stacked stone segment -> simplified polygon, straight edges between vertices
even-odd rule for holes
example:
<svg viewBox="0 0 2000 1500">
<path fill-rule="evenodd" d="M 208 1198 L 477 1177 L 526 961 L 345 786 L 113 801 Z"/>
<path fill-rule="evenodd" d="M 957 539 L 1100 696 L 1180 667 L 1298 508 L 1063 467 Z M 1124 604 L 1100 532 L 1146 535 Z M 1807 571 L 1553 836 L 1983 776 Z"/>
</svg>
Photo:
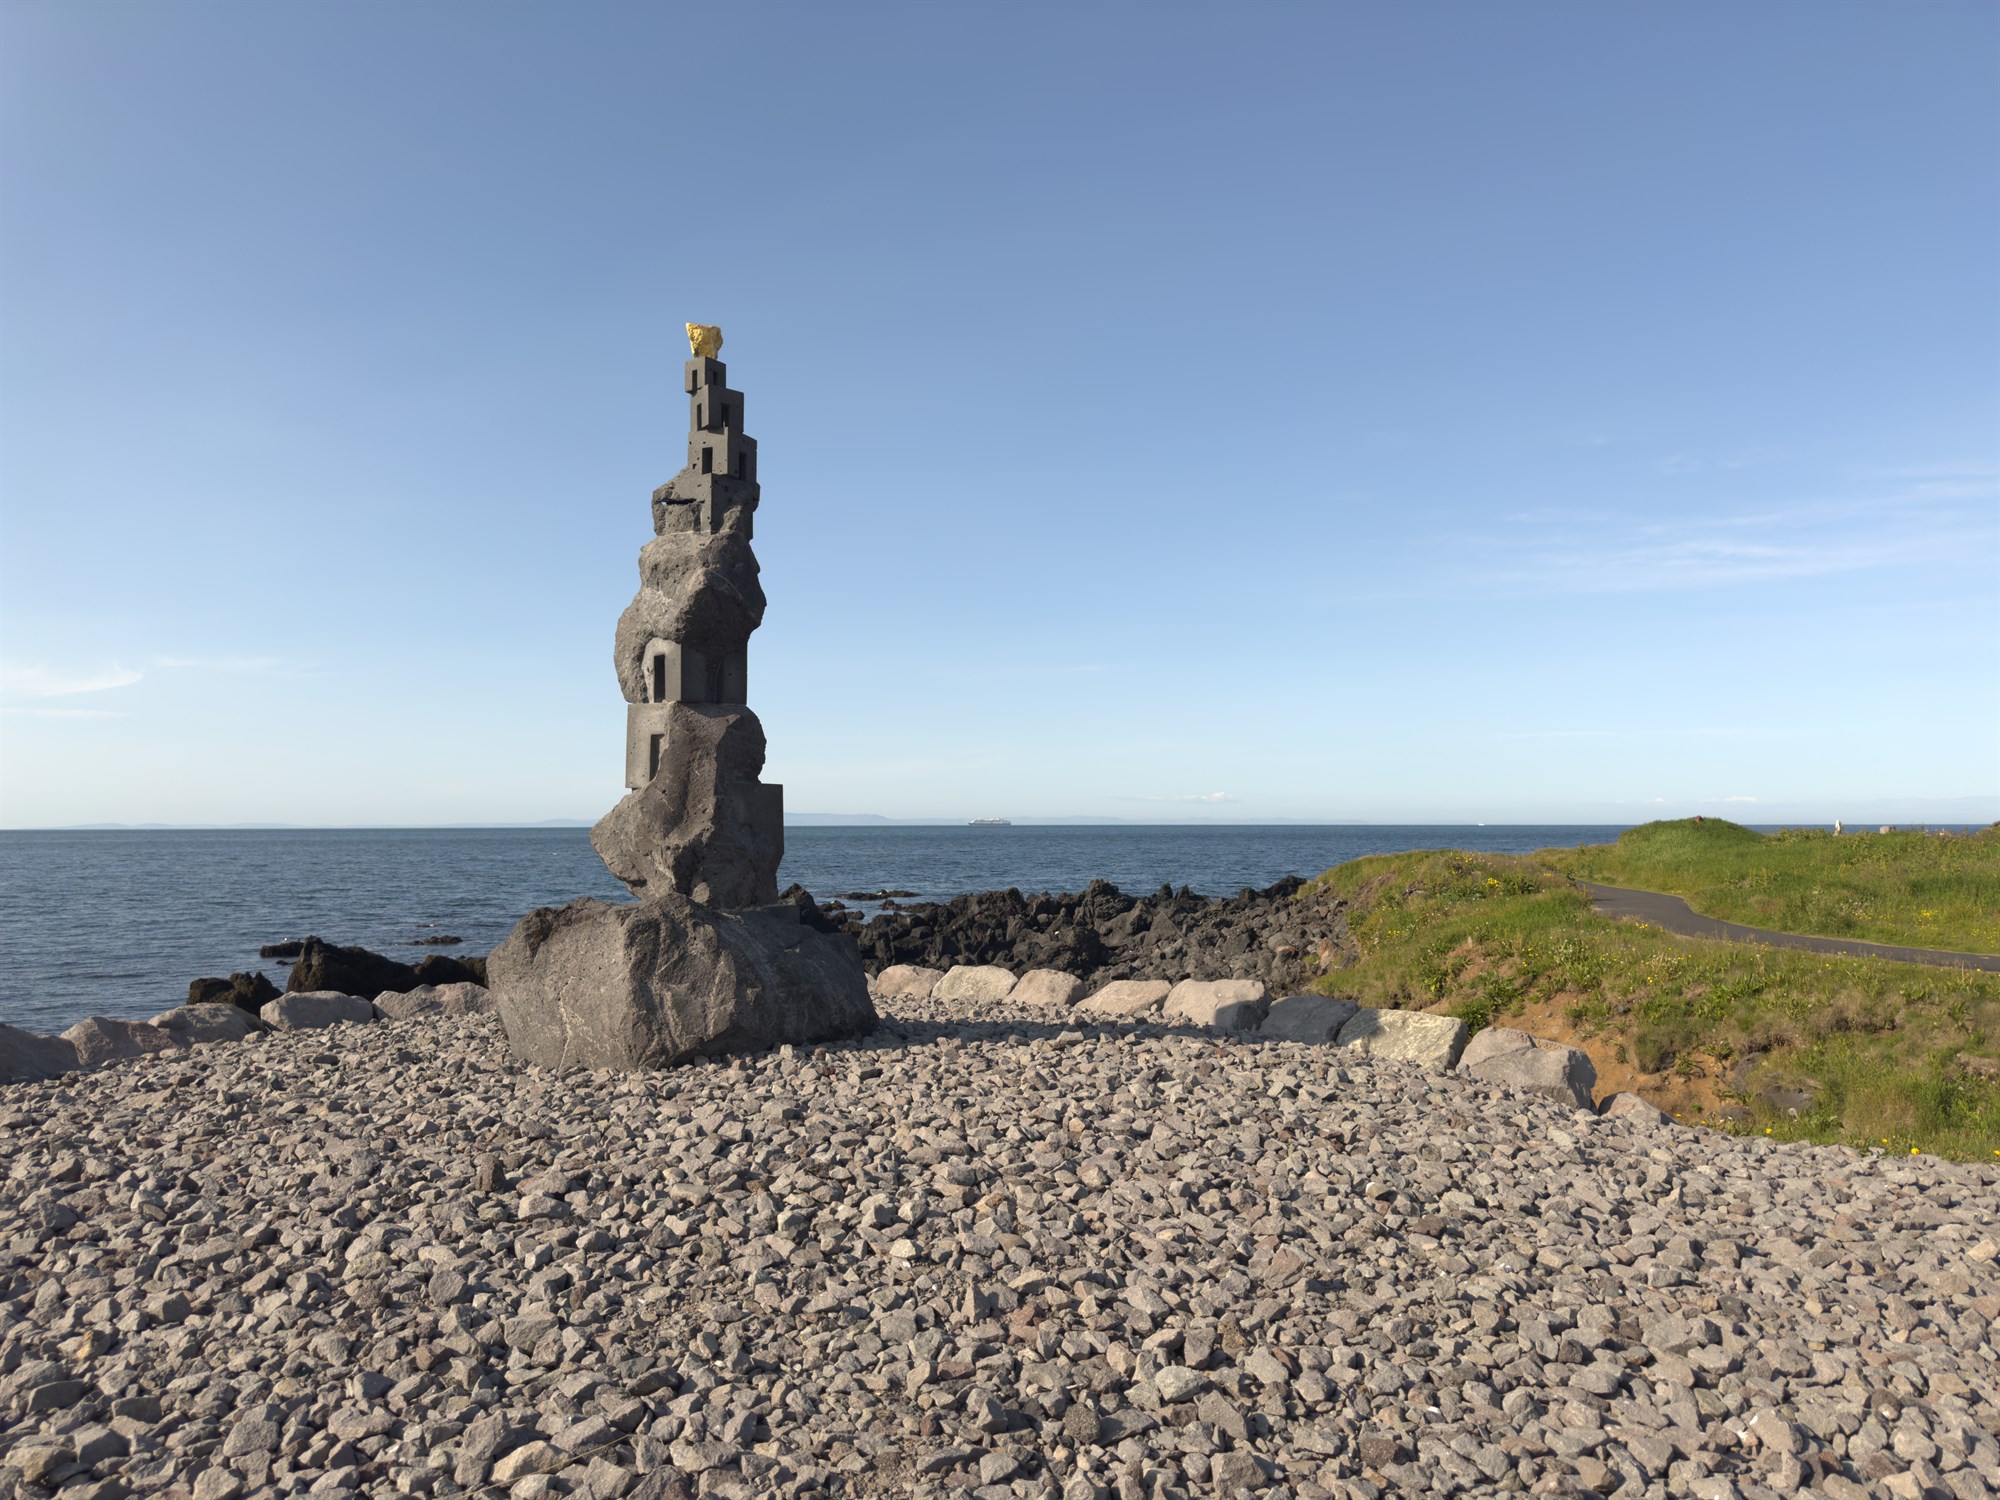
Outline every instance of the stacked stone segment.
<svg viewBox="0 0 2000 1500">
<path fill-rule="evenodd" d="M 593 831 L 593 842 L 615 875 L 642 897 L 670 889 L 696 901 L 728 909 L 768 904 L 777 898 L 776 872 L 782 855 L 782 787 L 760 782 L 766 746 L 761 725 L 747 706 L 747 645 L 764 614 L 765 600 L 751 543 L 758 500 L 755 441 L 744 432 L 744 394 L 728 386 L 724 362 L 698 354 L 683 367 L 689 414 L 686 467 L 651 496 L 654 537 L 640 552 L 638 592 L 617 623 L 613 661 L 628 710 L 625 756 L 626 797 Z"/>
</svg>

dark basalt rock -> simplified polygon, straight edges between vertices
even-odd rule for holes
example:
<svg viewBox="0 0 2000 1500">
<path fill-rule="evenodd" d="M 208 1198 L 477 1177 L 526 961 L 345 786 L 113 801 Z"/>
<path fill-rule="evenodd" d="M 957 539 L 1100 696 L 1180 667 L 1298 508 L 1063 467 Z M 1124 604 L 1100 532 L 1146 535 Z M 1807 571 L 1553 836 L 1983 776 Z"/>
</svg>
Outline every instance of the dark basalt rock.
<svg viewBox="0 0 2000 1500">
<path fill-rule="evenodd" d="M 461 944 L 465 941 L 461 936 L 441 934 L 421 937 L 414 940 L 412 946 L 452 946 Z"/>
<path fill-rule="evenodd" d="M 471 983 L 483 985 L 485 981 L 485 960 L 481 958 L 460 958 L 434 954 L 427 956 L 414 966 L 413 972 L 420 984 L 436 986 L 455 983 Z"/>
<path fill-rule="evenodd" d="M 1081 892 L 1025 896 L 1014 888 L 886 909 L 869 921 L 844 910 L 831 914 L 856 941 L 871 972 L 898 962 L 945 969 L 957 964 L 996 964 L 1013 969 L 1054 968 L 1076 975 L 1092 988 L 1116 979 L 1173 976 L 1204 980 L 1251 978 L 1262 980 L 1274 996 L 1302 991 L 1328 970 L 1353 961 L 1342 901 L 1292 876 L 1265 888 L 1218 900 L 1165 886 L 1151 896 L 1131 897 L 1105 881 L 1093 882 Z"/>
<path fill-rule="evenodd" d="M 850 938 L 807 925 L 809 898 L 727 913 L 670 891 L 635 905 L 615 905 L 590 898 L 530 913 L 489 957 L 493 995 L 515 1055 L 538 1066 L 631 1069 L 666 1067 L 695 1057 L 866 1034 L 877 1024 L 861 964 Z"/>
<path fill-rule="evenodd" d="M 265 958 L 296 959 L 304 948 L 304 939 L 283 941 L 264 945 L 259 949 L 259 956 Z"/>
<path fill-rule="evenodd" d="M 798 907 L 800 923 L 817 931 L 828 933 L 839 933 L 845 930 L 841 922 L 828 910 L 823 910 L 810 893 L 802 886 L 795 883 L 780 893 L 778 900 Z M 839 902 L 832 902 L 829 907 L 839 907 Z"/>
<path fill-rule="evenodd" d="M 187 1005 L 219 1003 L 231 1004 L 253 1016 L 257 1015 L 263 1005 L 280 997 L 281 992 L 262 972 L 252 973 L 234 973 L 227 978 L 201 978 L 190 982 Z"/>
<path fill-rule="evenodd" d="M 289 976 L 286 993 L 331 991 L 368 998 L 385 991 L 406 992 L 424 982 L 415 968 L 359 947 L 329 945 L 314 935 L 303 940 L 302 951 Z"/>
</svg>

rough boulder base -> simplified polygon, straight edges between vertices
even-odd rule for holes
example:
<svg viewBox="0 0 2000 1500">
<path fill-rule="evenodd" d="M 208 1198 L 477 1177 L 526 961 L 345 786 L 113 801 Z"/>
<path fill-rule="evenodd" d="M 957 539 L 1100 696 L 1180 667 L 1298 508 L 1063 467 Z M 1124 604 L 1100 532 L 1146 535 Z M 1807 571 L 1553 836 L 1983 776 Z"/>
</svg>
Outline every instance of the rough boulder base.
<svg viewBox="0 0 2000 1500">
<path fill-rule="evenodd" d="M 1265 1038 L 1320 1044 L 1333 1042 L 1341 1028 L 1361 1009 L 1357 1002 L 1313 993 L 1302 993 L 1285 997 L 1272 1003 L 1258 1033 Z"/>
<path fill-rule="evenodd" d="M 1262 981 L 1237 979 L 1210 981 L 1188 980 L 1175 984 L 1164 1003 L 1164 1016 L 1171 1021 L 1179 1021 L 1219 1030 L 1252 1031 L 1257 1029 L 1267 1010 L 1266 990 Z"/>
<path fill-rule="evenodd" d="M 1448 1070 L 1458 1061 L 1469 1036 L 1465 1023 L 1455 1018 L 1410 1011 L 1362 1008 L 1342 1028 L 1335 1040 L 1341 1046 L 1378 1059 L 1402 1061 L 1437 1070 Z"/>
<path fill-rule="evenodd" d="M 0 1083 L 8 1083 L 47 1080 L 78 1069 L 79 1065 L 76 1048 L 64 1038 L 41 1035 L 0 1023 Z"/>
<path fill-rule="evenodd" d="M 1023 974 L 1008 996 L 1016 1004 L 1034 1006 L 1060 1011 L 1069 1009 L 1083 994 L 1084 986 L 1077 977 L 1061 970 L 1049 969 L 1033 969 Z"/>
<path fill-rule="evenodd" d="M 1487 1027 L 1468 1042 L 1457 1064 L 1458 1071 L 1482 1080 L 1545 1095 L 1578 1108 L 1595 1108 L 1596 1071 L 1588 1056 L 1579 1049 L 1504 1027 Z"/>
<path fill-rule="evenodd" d="M 1117 980 L 1104 985 L 1082 1002 L 1082 1008 L 1096 1014 L 1113 1017 L 1136 1017 L 1155 1011 L 1164 1003 L 1173 986 L 1165 980 Z"/>
<path fill-rule="evenodd" d="M 848 1037 L 871 1031 L 877 1018 L 852 940 L 801 925 L 799 908 L 790 902 L 728 914 L 672 893 L 631 906 L 588 899 L 531 913 L 489 957 L 488 977 L 510 1042 L 519 1057 L 542 1066 L 639 1069 L 666 1067 L 695 1057 Z"/>
<path fill-rule="evenodd" d="M 1015 989 L 1016 977 L 1009 969 L 987 965 L 978 966 L 960 965 L 949 969 L 937 985 L 933 994 L 940 1000 L 979 1003 L 995 1003 L 1005 998 Z"/>
</svg>

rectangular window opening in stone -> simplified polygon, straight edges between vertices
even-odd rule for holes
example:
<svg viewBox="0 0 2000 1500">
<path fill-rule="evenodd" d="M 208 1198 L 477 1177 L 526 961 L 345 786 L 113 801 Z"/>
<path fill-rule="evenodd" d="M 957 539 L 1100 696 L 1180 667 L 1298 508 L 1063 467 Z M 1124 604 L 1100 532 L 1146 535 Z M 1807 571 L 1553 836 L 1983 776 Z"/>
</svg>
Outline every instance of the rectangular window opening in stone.
<svg viewBox="0 0 2000 1500">
<path fill-rule="evenodd" d="M 661 732 L 650 735 L 649 754 L 649 765 L 648 776 L 649 780 L 658 773 L 662 745 L 664 736 Z"/>
<path fill-rule="evenodd" d="M 695 425 L 699 428 L 705 425 L 704 412 L 703 406 L 698 401 L 696 412 L 696 421 Z"/>
<path fill-rule="evenodd" d="M 663 653 L 654 655 L 652 662 L 652 696 L 655 703 L 664 702 L 666 697 L 666 659 Z"/>
<path fill-rule="evenodd" d="M 713 448 L 705 445 L 702 451 L 702 459 L 701 472 L 705 474 L 713 473 Z"/>
</svg>

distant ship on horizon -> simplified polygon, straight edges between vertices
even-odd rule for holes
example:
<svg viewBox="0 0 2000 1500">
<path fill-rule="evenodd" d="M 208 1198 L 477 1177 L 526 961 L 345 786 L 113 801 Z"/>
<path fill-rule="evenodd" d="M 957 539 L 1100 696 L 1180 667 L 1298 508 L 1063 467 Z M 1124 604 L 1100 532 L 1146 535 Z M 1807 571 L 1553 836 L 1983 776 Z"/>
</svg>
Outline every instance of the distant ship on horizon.
<svg viewBox="0 0 2000 1500">
<path fill-rule="evenodd" d="M 979 827 L 1002 827 L 1011 826 L 1011 822 L 1008 818 L 994 817 L 992 818 L 976 818 L 969 821 L 968 826 Z"/>
</svg>

